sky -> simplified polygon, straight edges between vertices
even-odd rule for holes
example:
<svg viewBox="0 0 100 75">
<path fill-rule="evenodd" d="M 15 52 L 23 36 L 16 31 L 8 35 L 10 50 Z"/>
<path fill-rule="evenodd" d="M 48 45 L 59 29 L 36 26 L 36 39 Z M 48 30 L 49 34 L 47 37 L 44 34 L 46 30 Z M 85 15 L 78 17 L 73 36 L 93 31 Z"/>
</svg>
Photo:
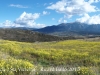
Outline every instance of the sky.
<svg viewBox="0 0 100 75">
<path fill-rule="evenodd" d="M 48 26 L 55 25 L 62 23 L 67 23 L 78 22 L 90 24 L 100 24 L 100 0 L 0 0 L 0 27 L 23 27 L 36 28 L 40 28 Z"/>
</svg>

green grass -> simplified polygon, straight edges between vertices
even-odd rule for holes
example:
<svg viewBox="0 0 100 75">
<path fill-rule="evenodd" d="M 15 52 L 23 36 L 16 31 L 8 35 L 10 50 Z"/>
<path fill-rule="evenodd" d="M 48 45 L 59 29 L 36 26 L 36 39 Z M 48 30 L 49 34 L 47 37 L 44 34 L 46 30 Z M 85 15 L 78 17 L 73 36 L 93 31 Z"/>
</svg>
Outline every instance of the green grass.
<svg viewBox="0 0 100 75">
<path fill-rule="evenodd" d="M 0 67 L 3 67 L 7 66 L 9 63 L 8 69 L 9 68 L 12 66 L 12 67 L 16 67 L 12 65 L 16 65 L 17 64 L 13 62 L 18 61 L 16 62 L 21 63 L 17 65 L 20 67 L 21 67 L 25 68 L 25 66 L 31 66 L 28 68 L 34 68 L 32 67 L 37 65 L 46 66 L 66 66 L 73 67 L 71 66 L 76 67 L 83 67 L 87 68 L 87 69 L 90 74 L 89 75 L 92 75 L 90 72 L 89 67 L 93 67 L 91 68 L 96 70 L 97 73 L 97 70 L 100 71 L 100 42 L 87 41 L 81 40 L 70 40 L 54 42 L 40 42 L 30 43 L 11 41 L 4 40 L 0 40 L 0 64 L 1 65 Z M 74 74 L 72 75 L 87 75 L 89 74 L 85 74 L 85 71 L 84 74 L 82 74 L 82 71 L 80 69 L 80 72 L 76 72 L 81 74 L 72 73 Z M 17 73 L 12 73 L 12 75 L 15 74 Z M 4 63 L 6 64 L 4 65 L 1 64 Z M 8 60 L 12 60 L 13 61 L 8 61 Z M 2 72 L 0 75 L 3 75 Z M 22 64 L 24 64 L 24 67 L 23 66 Z M 9 64 L 10 62 L 12 64 Z"/>
</svg>

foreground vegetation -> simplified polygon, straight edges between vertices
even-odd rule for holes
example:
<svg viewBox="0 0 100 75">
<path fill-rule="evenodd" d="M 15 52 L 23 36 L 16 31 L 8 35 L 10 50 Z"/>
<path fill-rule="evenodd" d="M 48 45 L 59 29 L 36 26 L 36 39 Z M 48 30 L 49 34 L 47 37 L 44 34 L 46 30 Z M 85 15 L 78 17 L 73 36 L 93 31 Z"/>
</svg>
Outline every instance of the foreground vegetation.
<svg viewBox="0 0 100 75">
<path fill-rule="evenodd" d="M 32 73 L 32 75 L 44 75 L 47 73 L 43 74 L 39 71 L 39 68 L 43 66 L 44 67 L 51 67 L 49 66 L 58 67 L 56 66 L 71 68 L 76 67 L 74 68 L 80 67 L 80 69 L 75 71 L 74 70 L 67 72 L 64 73 L 60 72 L 59 75 L 95 75 L 100 75 L 100 42 L 87 41 L 77 40 L 71 40 L 61 41 L 55 42 L 57 41 L 51 42 L 36 42 L 32 43 L 18 42 L 14 41 L 0 40 L 0 75 L 30 75 L 28 74 Z M 30 71 L 34 68 L 36 67 L 37 72 L 34 74 Z M 48 75 L 58 75 L 56 72 L 49 73 L 52 73 Z M 24 69 L 24 71 L 21 70 Z M 29 71 L 26 71 L 27 70 Z"/>
</svg>

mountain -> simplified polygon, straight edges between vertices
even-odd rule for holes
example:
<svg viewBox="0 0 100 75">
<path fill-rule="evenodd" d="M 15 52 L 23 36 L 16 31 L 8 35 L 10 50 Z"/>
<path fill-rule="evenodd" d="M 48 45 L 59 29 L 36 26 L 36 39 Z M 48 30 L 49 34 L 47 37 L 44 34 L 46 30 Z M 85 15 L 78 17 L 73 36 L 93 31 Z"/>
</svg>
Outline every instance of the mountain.
<svg viewBox="0 0 100 75">
<path fill-rule="evenodd" d="M 86 34 L 91 35 L 100 35 L 100 24 L 91 24 L 91 25 L 83 23 L 77 22 L 75 22 L 71 23 L 63 23 L 58 25 L 48 26 L 44 28 L 34 30 L 40 32 L 47 34 L 56 35 L 63 36 L 74 35 L 72 36 L 77 35 L 88 35 Z"/>
<path fill-rule="evenodd" d="M 73 37 L 68 38 L 70 37 L 60 37 L 56 36 L 48 35 L 41 33 L 29 30 L 17 28 L 2 28 L 4 29 L 0 29 L 0 39 L 9 40 L 15 41 L 26 42 L 35 42 L 40 41 L 38 42 L 52 41 L 56 41 L 68 39 L 72 38 L 73 40 Z"/>
</svg>

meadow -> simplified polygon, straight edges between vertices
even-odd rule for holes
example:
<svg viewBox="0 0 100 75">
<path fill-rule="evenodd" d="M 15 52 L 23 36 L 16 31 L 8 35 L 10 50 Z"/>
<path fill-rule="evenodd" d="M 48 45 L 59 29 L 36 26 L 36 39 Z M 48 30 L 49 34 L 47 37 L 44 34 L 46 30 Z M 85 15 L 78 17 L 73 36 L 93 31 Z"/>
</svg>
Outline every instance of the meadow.
<svg viewBox="0 0 100 75">
<path fill-rule="evenodd" d="M 0 40 L 0 75 L 34 75 L 100 75 L 100 42 L 96 41 L 77 40 L 68 40 L 62 41 L 44 42 L 32 42 L 34 43 L 22 42 L 12 41 L 4 40 Z M 61 72 L 53 72 L 55 71 L 48 73 L 49 74 L 43 72 L 43 74 L 40 70 L 41 67 L 64 67 L 68 69 L 71 68 L 79 68 L 79 70 L 74 71 L 74 70 L 65 72 L 59 71 Z M 32 70 L 34 67 L 36 70 L 37 71 L 33 73 Z"/>
</svg>

